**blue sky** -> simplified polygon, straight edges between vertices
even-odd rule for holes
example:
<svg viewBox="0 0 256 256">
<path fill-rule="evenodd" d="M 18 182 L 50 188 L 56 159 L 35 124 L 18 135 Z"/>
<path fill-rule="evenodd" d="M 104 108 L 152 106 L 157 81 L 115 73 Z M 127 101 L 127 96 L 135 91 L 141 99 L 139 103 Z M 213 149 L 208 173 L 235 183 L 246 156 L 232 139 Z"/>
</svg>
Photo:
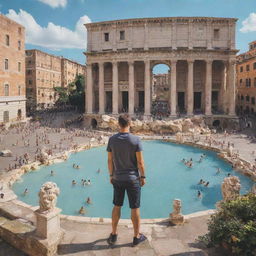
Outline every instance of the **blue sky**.
<svg viewBox="0 0 256 256">
<path fill-rule="evenodd" d="M 59 0 L 0 0 L 0 9 L 1 13 L 22 23 L 28 30 L 26 49 L 36 48 L 58 55 L 68 57 L 81 63 L 85 63 L 85 58 L 83 55 L 86 45 L 86 38 L 82 24 L 86 22 L 92 22 L 117 19 L 148 17 L 187 16 L 235 17 L 239 19 L 237 23 L 237 33 L 236 42 L 237 48 L 243 52 L 247 50 L 248 42 L 256 40 L 256 0 Z M 240 29 L 244 30 L 241 33 Z"/>
</svg>

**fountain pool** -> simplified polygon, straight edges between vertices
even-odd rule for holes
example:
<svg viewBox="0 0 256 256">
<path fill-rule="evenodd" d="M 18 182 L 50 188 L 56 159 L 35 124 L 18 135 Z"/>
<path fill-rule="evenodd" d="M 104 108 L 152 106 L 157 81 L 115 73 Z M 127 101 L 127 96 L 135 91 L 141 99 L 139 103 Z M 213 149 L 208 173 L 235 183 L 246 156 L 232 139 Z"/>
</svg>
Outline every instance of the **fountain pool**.
<svg viewBox="0 0 256 256">
<path fill-rule="evenodd" d="M 253 183 L 250 179 L 234 171 L 229 164 L 217 157 L 215 152 L 204 150 L 189 146 L 159 141 L 143 141 L 143 146 L 146 169 L 147 183 L 142 189 L 141 212 L 142 218 L 166 218 L 172 210 L 172 203 L 173 199 L 177 198 L 182 200 L 182 213 L 187 214 L 210 209 L 214 209 L 216 202 L 222 199 L 221 192 L 221 183 L 228 173 L 238 176 L 241 182 L 241 193 L 245 193 L 250 190 Z M 30 172 L 22 176 L 21 180 L 17 181 L 13 186 L 14 191 L 20 200 L 34 206 L 38 205 L 38 192 L 42 184 L 48 181 L 52 181 L 58 184 L 61 192 L 58 198 L 57 206 L 62 209 L 62 213 L 68 215 L 79 215 L 78 212 L 81 206 L 85 206 L 86 212 L 84 216 L 91 217 L 102 217 L 106 218 L 111 217 L 112 201 L 112 186 L 109 182 L 107 166 L 107 156 L 106 147 L 102 146 L 70 155 L 68 161 L 48 166 L 43 166 L 39 170 Z M 122 211 L 122 218 L 130 218 L 130 212 L 126 196 L 125 202 Z M 187 167 L 181 161 L 184 158 L 188 160 L 192 157 L 194 164 L 192 168 Z M 91 180 L 91 185 L 81 186 L 81 179 Z M 200 178 L 209 182 L 209 186 L 198 185 Z M 198 161 L 203 153 L 207 155 L 200 164 Z M 92 204 L 86 204 L 86 197 L 91 197 Z M 199 189 L 202 193 L 202 199 L 196 196 Z M 73 163 L 78 164 L 80 169 L 73 169 Z M 29 192 L 26 196 L 22 194 L 27 187 Z M 217 168 L 221 168 L 221 173 L 216 174 Z M 72 180 L 76 181 L 77 185 L 72 185 Z M 51 177 L 51 169 L 55 173 Z M 100 167 L 101 173 L 96 172 Z"/>
</svg>

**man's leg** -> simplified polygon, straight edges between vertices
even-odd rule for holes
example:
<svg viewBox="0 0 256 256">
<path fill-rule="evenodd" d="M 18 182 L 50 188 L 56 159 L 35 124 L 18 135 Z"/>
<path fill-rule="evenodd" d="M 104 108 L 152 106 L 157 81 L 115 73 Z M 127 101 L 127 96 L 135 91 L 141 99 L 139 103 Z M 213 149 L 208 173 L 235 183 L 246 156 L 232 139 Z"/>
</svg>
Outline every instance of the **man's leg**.
<svg viewBox="0 0 256 256">
<path fill-rule="evenodd" d="M 117 228 L 121 213 L 121 206 L 114 206 L 112 212 L 112 234 L 115 235 L 117 234 Z"/>
<path fill-rule="evenodd" d="M 134 237 L 135 237 L 139 238 L 140 236 L 140 208 L 134 208 L 136 209 L 131 209 L 131 219 L 133 224 L 134 232 Z"/>
</svg>

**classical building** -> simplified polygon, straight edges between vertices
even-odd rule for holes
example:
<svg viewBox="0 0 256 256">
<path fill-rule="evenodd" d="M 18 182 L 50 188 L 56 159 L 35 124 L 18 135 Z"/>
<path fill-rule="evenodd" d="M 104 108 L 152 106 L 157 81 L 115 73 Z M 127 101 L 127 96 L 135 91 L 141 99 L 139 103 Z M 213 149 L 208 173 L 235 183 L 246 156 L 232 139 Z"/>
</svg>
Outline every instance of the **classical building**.
<svg viewBox="0 0 256 256">
<path fill-rule="evenodd" d="M 62 58 L 61 61 L 61 67 L 62 81 L 61 83 L 62 87 L 66 87 L 75 80 L 76 76 L 79 75 L 84 75 L 85 77 L 86 70 L 86 66 L 84 65 L 82 65 L 74 61 L 70 60 L 66 58 Z"/>
<path fill-rule="evenodd" d="M 187 17 L 168 17 L 166 18 L 150 18 L 119 20 L 93 23 L 86 24 L 88 38 L 86 55 L 87 59 L 86 114 L 103 114 L 107 112 L 115 115 L 125 111 L 133 115 L 140 111 L 146 117 L 150 116 L 152 111 L 152 68 L 158 64 L 167 64 L 170 69 L 170 76 L 168 96 L 168 106 L 171 117 L 183 112 L 187 115 L 192 115 L 197 112 L 207 115 L 218 114 L 235 115 L 235 65 L 236 61 L 235 34 L 237 18 Z"/>
<path fill-rule="evenodd" d="M 61 87 L 61 57 L 55 56 L 41 51 L 36 49 L 26 50 L 26 92 L 28 104 L 28 110 L 37 109 L 42 109 L 52 107 L 55 103 L 57 99 L 57 94 L 53 87 Z"/>
<path fill-rule="evenodd" d="M 23 120 L 26 116 L 25 104 L 26 100 L 25 93 L 25 28 L 21 25 L 11 20 L 5 16 L 0 14 L 0 29 L 1 33 L 0 46 L 0 57 L 1 61 L 0 74 L 0 124 L 15 121 Z"/>
<path fill-rule="evenodd" d="M 256 41 L 252 41 L 254 42 L 249 43 L 249 51 L 246 52 L 237 56 L 237 99 L 236 103 L 237 107 L 237 112 L 240 114 L 256 114 L 256 58 Z"/>
</svg>

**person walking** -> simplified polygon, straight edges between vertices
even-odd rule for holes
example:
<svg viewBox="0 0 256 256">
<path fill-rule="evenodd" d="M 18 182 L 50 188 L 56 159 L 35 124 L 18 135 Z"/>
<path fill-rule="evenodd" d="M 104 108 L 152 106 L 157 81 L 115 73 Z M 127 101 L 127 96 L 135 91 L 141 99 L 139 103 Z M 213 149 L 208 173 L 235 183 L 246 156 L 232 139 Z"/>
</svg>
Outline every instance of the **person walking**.
<svg viewBox="0 0 256 256">
<path fill-rule="evenodd" d="M 121 208 L 123 205 L 126 190 L 131 210 L 131 218 L 134 230 L 133 245 L 134 247 L 148 238 L 140 232 L 140 207 L 141 187 L 145 185 L 145 169 L 141 141 L 139 137 L 131 134 L 130 131 L 130 125 L 131 121 L 128 114 L 119 115 L 118 121 L 120 129 L 119 133 L 116 134 L 109 138 L 107 147 L 108 155 L 108 166 L 110 178 L 110 182 L 113 186 L 114 193 L 113 198 L 113 202 L 114 206 L 112 212 L 112 231 L 107 241 L 110 245 L 114 245 L 117 240 L 117 228 L 121 213 Z"/>
</svg>

